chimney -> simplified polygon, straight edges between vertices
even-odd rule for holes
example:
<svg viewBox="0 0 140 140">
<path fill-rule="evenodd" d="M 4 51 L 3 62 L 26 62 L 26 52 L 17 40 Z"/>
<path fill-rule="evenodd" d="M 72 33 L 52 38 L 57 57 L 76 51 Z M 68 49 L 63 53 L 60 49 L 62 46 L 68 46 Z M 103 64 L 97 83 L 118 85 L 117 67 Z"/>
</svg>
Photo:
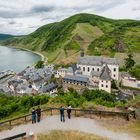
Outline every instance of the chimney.
<svg viewBox="0 0 140 140">
<path fill-rule="evenodd" d="M 84 57 L 84 50 L 82 49 L 81 48 L 80 57 Z"/>
</svg>

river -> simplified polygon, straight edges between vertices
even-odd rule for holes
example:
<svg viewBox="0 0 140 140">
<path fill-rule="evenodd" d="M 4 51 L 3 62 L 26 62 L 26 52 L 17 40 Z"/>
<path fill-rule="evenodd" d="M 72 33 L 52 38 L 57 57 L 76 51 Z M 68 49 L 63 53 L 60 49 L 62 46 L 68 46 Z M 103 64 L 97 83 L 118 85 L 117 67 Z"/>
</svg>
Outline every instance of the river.
<svg viewBox="0 0 140 140">
<path fill-rule="evenodd" d="M 31 66 L 32 65 L 39 60 L 41 60 L 41 56 L 38 55 L 34 53 L 28 51 L 20 50 L 22 49 L 13 48 L 2 46 L 0 46 L 0 73 L 1 71 L 12 70 L 16 72 L 19 72 L 26 68 L 27 66 Z"/>
</svg>

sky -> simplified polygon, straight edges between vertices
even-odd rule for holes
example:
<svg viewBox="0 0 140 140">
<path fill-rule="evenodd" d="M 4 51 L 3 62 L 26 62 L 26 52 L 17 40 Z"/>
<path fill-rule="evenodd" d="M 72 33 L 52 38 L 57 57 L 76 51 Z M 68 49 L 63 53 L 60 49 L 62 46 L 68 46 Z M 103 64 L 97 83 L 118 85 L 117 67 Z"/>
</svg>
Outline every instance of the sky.
<svg viewBox="0 0 140 140">
<path fill-rule="evenodd" d="M 72 15 L 79 13 L 89 13 L 98 15 L 103 16 L 114 19 L 133 19 L 140 20 L 140 0 L 0 0 L 0 33 L 8 34 L 21 35 L 28 34 L 34 31 L 41 26 L 50 23 L 63 20 L 64 19 Z"/>
</svg>

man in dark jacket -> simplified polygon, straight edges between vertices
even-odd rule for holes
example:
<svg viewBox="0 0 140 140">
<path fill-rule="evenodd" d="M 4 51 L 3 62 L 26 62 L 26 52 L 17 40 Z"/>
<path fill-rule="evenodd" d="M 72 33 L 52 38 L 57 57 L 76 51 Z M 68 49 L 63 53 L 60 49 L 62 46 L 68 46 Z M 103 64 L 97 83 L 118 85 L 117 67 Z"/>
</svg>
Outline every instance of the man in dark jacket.
<svg viewBox="0 0 140 140">
<path fill-rule="evenodd" d="M 36 110 L 37 118 L 37 122 L 40 122 L 41 116 L 41 110 L 39 106 L 38 107 Z"/>
<path fill-rule="evenodd" d="M 69 104 L 67 108 L 68 119 L 71 119 L 71 106 Z"/>
<path fill-rule="evenodd" d="M 61 122 L 65 122 L 65 120 L 64 109 L 62 105 L 60 108 L 60 118 Z"/>
</svg>

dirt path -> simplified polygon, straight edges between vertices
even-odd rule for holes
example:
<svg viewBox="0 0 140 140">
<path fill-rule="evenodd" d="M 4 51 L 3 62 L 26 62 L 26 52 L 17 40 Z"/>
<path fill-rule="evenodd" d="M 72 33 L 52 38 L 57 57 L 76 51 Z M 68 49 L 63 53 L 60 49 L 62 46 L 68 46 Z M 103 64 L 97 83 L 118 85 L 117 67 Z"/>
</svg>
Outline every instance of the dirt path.
<svg viewBox="0 0 140 140">
<path fill-rule="evenodd" d="M 135 138 L 129 134 L 125 133 L 122 133 L 114 132 L 103 127 L 96 121 L 92 119 L 84 118 L 72 118 L 71 120 L 67 120 L 67 118 L 65 123 L 61 122 L 60 121 L 59 116 L 53 116 L 51 117 L 49 116 L 47 117 L 39 123 L 35 124 L 31 124 L 21 125 L 13 128 L 13 129 L 0 132 L 0 139 L 14 135 L 25 132 L 28 134 L 30 133 L 28 132 L 34 132 L 35 134 L 40 133 L 46 132 L 52 130 L 74 130 L 87 133 L 94 134 L 103 137 L 105 137 L 111 140 L 136 140 L 136 138 Z"/>
</svg>

